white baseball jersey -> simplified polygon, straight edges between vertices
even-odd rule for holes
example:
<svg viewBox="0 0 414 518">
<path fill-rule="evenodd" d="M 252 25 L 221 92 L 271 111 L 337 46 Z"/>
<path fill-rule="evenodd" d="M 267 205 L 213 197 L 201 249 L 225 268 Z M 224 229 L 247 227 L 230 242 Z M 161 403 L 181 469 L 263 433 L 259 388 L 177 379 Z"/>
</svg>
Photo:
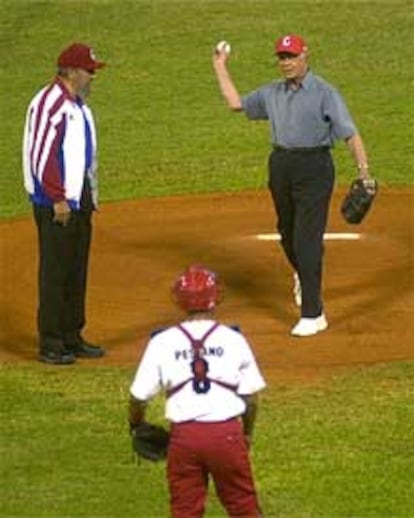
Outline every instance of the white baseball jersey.
<svg viewBox="0 0 414 518">
<path fill-rule="evenodd" d="M 153 336 L 149 342 L 136 372 L 130 391 L 133 397 L 144 401 L 148 400 L 162 390 L 170 394 L 166 402 L 166 418 L 175 423 L 193 420 L 204 422 L 223 421 L 244 413 L 246 406 L 240 395 L 249 395 L 259 391 L 266 386 L 248 342 L 241 333 L 227 326 L 217 323 L 213 320 L 190 320 L 179 324 L 195 339 L 201 339 L 214 326 L 218 326 L 206 337 L 202 357 L 207 366 L 208 386 L 200 393 L 194 385 L 195 375 L 192 366 L 194 358 L 194 350 L 188 336 L 177 326 L 171 327 Z"/>
</svg>

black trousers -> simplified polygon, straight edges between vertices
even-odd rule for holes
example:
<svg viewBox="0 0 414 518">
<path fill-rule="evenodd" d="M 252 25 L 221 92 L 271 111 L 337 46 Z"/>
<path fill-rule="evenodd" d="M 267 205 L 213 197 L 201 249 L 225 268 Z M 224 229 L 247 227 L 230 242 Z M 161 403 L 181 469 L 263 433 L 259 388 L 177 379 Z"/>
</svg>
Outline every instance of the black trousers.
<svg viewBox="0 0 414 518">
<path fill-rule="evenodd" d="M 33 205 L 34 216 L 38 231 L 39 256 L 38 287 L 39 302 L 38 307 L 38 321 L 39 346 L 41 350 L 58 350 L 67 345 L 74 345 L 79 342 L 81 331 L 85 324 L 85 303 L 89 254 L 92 230 L 91 220 L 92 210 L 89 206 L 79 211 L 72 211 L 69 223 L 65 227 L 60 224 L 53 222 L 53 209 L 49 207 Z"/>
<path fill-rule="evenodd" d="M 323 238 L 327 222 L 330 201 L 333 189 L 335 172 L 330 150 L 294 151 L 296 152 L 274 149 L 269 158 L 269 187 L 272 197 L 277 217 L 277 228 L 281 236 L 281 244 L 287 258 L 292 266 L 298 273 L 301 282 L 302 294 L 302 304 L 301 313 L 302 317 L 315 317 L 321 314 L 323 307 L 321 292 L 324 245 Z"/>
</svg>

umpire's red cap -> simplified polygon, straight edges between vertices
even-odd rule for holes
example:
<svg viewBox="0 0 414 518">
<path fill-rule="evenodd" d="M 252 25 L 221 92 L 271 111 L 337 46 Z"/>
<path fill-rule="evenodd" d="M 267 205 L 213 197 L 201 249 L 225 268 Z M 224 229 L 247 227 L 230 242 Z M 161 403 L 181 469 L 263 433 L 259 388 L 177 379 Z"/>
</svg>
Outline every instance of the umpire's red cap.
<svg viewBox="0 0 414 518">
<path fill-rule="evenodd" d="M 81 43 L 74 43 L 63 50 L 58 58 L 58 67 L 68 67 L 79 68 L 87 70 L 94 70 L 99 69 L 105 66 L 105 63 L 96 59 L 93 49 L 88 45 Z"/>
</svg>

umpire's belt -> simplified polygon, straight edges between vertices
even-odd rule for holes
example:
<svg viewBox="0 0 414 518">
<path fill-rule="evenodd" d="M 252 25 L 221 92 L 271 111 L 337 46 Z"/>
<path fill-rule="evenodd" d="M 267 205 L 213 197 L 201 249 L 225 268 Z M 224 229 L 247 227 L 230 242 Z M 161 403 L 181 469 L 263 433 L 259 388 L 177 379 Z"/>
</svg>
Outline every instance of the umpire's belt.
<svg viewBox="0 0 414 518">
<path fill-rule="evenodd" d="M 294 147 L 288 148 L 277 145 L 273 145 L 273 149 L 278 152 L 285 153 L 309 154 L 314 153 L 328 152 L 331 148 L 329 146 L 307 147 Z"/>
</svg>

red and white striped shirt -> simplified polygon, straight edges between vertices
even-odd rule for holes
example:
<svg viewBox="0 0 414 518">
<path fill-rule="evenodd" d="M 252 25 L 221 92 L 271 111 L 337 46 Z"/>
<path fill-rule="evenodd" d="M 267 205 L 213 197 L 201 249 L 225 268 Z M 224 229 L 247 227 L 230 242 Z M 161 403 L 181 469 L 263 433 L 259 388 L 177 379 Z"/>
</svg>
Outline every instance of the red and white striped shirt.
<svg viewBox="0 0 414 518">
<path fill-rule="evenodd" d="M 92 112 L 80 99 L 72 97 L 62 82 L 57 78 L 53 83 L 45 87 L 33 98 L 28 107 L 24 131 L 23 146 L 23 159 L 24 185 L 33 203 L 44 205 L 51 205 L 56 202 L 66 200 L 73 209 L 78 209 L 86 173 L 91 181 L 92 190 L 95 206 L 97 201 L 96 184 L 96 131 Z"/>
</svg>

